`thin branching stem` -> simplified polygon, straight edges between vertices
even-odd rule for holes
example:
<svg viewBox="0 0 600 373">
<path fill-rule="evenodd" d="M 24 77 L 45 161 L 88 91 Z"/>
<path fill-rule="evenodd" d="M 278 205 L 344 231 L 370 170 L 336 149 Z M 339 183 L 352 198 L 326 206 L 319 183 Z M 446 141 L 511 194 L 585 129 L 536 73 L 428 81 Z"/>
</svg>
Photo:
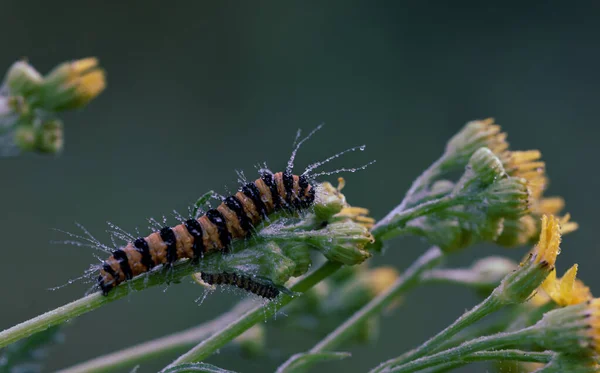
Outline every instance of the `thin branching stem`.
<svg viewBox="0 0 600 373">
<path fill-rule="evenodd" d="M 401 363 L 402 359 L 394 359 L 384 366 L 381 365 L 370 372 L 381 372 L 383 367 L 385 372 L 406 373 L 416 372 L 431 367 L 455 361 L 459 361 L 472 354 L 480 351 L 498 349 L 508 345 L 517 345 L 530 343 L 536 337 L 535 328 L 527 328 L 515 332 L 507 333 L 499 333 L 494 335 L 481 337 L 464 343 L 456 347 L 430 355 L 419 358 L 406 363 Z"/>
<path fill-rule="evenodd" d="M 380 372 L 392 366 L 399 365 L 432 353 L 436 351 L 441 345 L 462 330 L 486 316 L 500 309 L 505 304 L 498 300 L 496 296 L 492 294 L 478 305 L 465 313 L 449 326 L 425 342 L 420 346 L 396 358 L 386 361 L 373 370 L 373 372 Z"/>
<path fill-rule="evenodd" d="M 276 301 L 267 306 L 256 306 L 231 323 L 226 327 L 211 336 L 172 362 L 167 368 L 184 363 L 197 362 L 202 361 L 236 337 L 240 335 L 257 323 L 267 318 L 271 317 L 281 308 L 289 303 L 295 298 L 286 294 L 282 294 L 280 298 Z M 297 283 L 291 289 L 292 291 L 302 293 L 306 292 L 319 282 L 336 272 L 341 266 L 341 264 L 329 261 Z"/>
<path fill-rule="evenodd" d="M 421 273 L 439 263 L 443 255 L 440 249 L 436 247 L 432 247 L 412 264 L 403 275 L 396 280 L 388 289 L 373 299 L 311 349 L 308 354 L 312 354 L 334 349 L 354 332 L 356 328 L 371 317 L 375 315 L 392 302 L 401 294 L 410 288 L 418 284 Z M 278 373 L 286 372 L 287 367 L 295 365 L 295 359 L 302 357 L 292 357 L 278 368 Z"/>
<path fill-rule="evenodd" d="M 175 264 L 172 268 L 167 271 L 159 268 L 153 271 L 130 280 L 127 284 L 115 288 L 106 296 L 102 295 L 101 292 L 94 293 L 62 306 L 0 332 L 0 348 L 47 329 L 52 326 L 57 325 L 103 306 L 103 305 L 124 297 L 133 291 L 139 290 L 158 285 L 163 285 L 169 281 L 180 279 L 198 271 L 198 266 L 193 266 L 187 261 L 183 261 Z"/>
<path fill-rule="evenodd" d="M 470 363 L 484 361 L 514 361 L 523 362 L 546 363 L 550 362 L 556 353 L 551 351 L 535 352 L 511 349 L 509 350 L 504 350 L 482 351 L 471 354 L 460 358 L 455 361 L 440 365 L 435 369 L 428 372 L 431 373 L 441 373 L 449 371 Z"/>
<path fill-rule="evenodd" d="M 212 334 L 223 328 L 231 322 L 252 308 L 255 304 L 254 300 L 249 299 L 239 303 L 226 313 L 213 320 L 183 331 L 149 341 L 112 353 L 100 356 L 65 369 L 59 371 L 56 373 L 90 373 L 111 372 L 118 368 L 129 367 L 151 358 L 175 352 L 182 352 L 200 342 Z"/>
</svg>

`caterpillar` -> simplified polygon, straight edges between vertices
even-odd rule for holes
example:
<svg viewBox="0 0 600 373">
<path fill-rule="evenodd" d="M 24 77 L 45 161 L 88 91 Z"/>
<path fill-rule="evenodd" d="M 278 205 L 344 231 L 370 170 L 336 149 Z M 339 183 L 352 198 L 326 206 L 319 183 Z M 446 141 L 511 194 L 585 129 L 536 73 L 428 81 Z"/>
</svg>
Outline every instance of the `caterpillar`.
<svg viewBox="0 0 600 373">
<path fill-rule="evenodd" d="M 259 178 L 252 182 L 245 183 L 236 193 L 223 199 L 218 207 L 207 211 L 201 216 L 192 218 L 172 227 L 166 226 L 144 237 L 132 238 L 125 246 L 109 251 L 112 255 L 101 263 L 96 283 L 104 295 L 108 295 L 111 290 L 120 284 L 146 272 L 159 265 L 170 266 L 180 259 L 189 259 L 196 262 L 206 254 L 215 251 L 228 253 L 233 240 L 247 237 L 251 235 L 255 227 L 274 213 L 280 211 L 302 211 L 311 207 L 315 200 L 315 186 L 311 183 L 317 176 L 328 175 L 346 171 L 353 172 L 366 168 L 375 161 L 356 168 L 342 168 L 327 172 L 311 173 L 316 169 L 348 152 L 365 149 L 364 145 L 347 149 L 319 162 L 310 164 L 301 175 L 292 174 L 294 159 L 301 145 L 324 125 L 319 125 L 304 138 L 298 141 L 301 131 L 297 132 L 293 150 L 285 171 L 274 173 L 266 169 L 261 169 Z M 233 281 L 230 275 L 213 275 L 213 280 L 226 280 L 235 285 L 239 279 Z M 87 240 L 107 252 L 106 246 L 100 244 L 84 230 L 91 239 Z M 261 290 L 266 295 L 273 295 L 275 291 L 253 286 L 249 289 Z"/>
<path fill-rule="evenodd" d="M 267 299 L 275 299 L 280 293 L 279 289 L 272 285 L 259 282 L 248 276 L 244 275 L 239 275 L 235 273 L 230 273 L 226 272 L 213 274 L 201 272 L 201 279 L 208 284 L 215 285 L 232 285 Z"/>
<path fill-rule="evenodd" d="M 289 172 L 278 172 L 274 174 L 268 171 L 262 171 L 260 178 L 246 184 L 235 194 L 225 198 L 217 208 L 209 210 L 199 218 L 193 218 L 173 227 L 165 227 L 145 237 L 138 238 L 124 247 L 113 251 L 112 255 L 102 263 L 97 281 L 100 288 L 105 296 L 117 285 L 147 271 L 160 264 L 170 265 L 180 259 L 198 260 L 206 253 L 215 251 L 228 252 L 232 240 L 248 236 L 254 227 L 271 214 L 283 209 L 303 210 L 311 206 L 315 198 L 315 188 L 309 183 L 307 175 L 294 175 Z"/>
</svg>

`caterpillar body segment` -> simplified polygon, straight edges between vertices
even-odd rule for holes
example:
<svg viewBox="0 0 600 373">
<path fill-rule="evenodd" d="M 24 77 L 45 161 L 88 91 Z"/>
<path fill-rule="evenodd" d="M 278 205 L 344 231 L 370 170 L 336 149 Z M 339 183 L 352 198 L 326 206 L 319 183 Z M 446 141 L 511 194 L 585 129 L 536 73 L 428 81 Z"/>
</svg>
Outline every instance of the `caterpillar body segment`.
<svg viewBox="0 0 600 373">
<path fill-rule="evenodd" d="M 252 232 L 254 227 L 272 213 L 282 210 L 302 210 L 311 206 L 315 198 L 315 190 L 305 175 L 294 175 L 289 171 L 274 173 L 263 171 L 260 178 L 246 184 L 236 193 L 223 199 L 222 203 L 215 209 L 211 209 L 197 218 L 193 218 L 173 227 L 165 227 L 145 237 L 141 237 L 114 251 L 110 257 L 102 263 L 97 283 L 105 296 L 117 285 L 149 270 L 158 265 L 171 265 L 179 259 L 199 260 L 206 253 L 217 251 L 227 253 L 233 240 L 248 237 Z M 275 294 L 275 291 L 268 291 L 262 296 Z M 229 285 L 237 286 L 237 279 Z"/>
<path fill-rule="evenodd" d="M 258 281 L 251 277 L 246 275 L 226 272 L 213 274 L 201 272 L 201 279 L 206 283 L 212 285 L 227 285 L 234 286 L 252 293 L 267 299 L 275 299 L 280 293 L 280 289 L 269 282 Z"/>
</svg>

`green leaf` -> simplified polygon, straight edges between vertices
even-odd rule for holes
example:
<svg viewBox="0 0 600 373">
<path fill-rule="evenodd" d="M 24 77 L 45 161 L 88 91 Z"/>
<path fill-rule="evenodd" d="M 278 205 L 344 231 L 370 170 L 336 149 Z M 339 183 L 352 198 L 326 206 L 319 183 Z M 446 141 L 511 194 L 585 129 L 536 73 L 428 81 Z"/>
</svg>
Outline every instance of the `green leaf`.
<svg viewBox="0 0 600 373">
<path fill-rule="evenodd" d="M 28 338 L 12 344 L 0 350 L 0 373 L 11 372 L 40 372 L 42 369 L 42 360 L 48 355 L 47 348 L 52 344 L 62 342 L 63 336 L 59 331 L 60 327 L 56 326 L 47 329 Z"/>
<path fill-rule="evenodd" d="M 233 371 L 226 370 L 210 364 L 199 362 L 201 363 L 188 363 L 179 365 L 164 369 L 159 373 L 175 373 L 194 372 L 217 373 L 237 373 Z"/>
<path fill-rule="evenodd" d="M 277 369 L 276 373 L 286 373 L 299 372 L 303 371 L 316 363 L 335 360 L 341 360 L 350 357 L 352 353 L 346 352 L 324 352 L 312 353 L 300 353 L 295 355 L 286 363 Z"/>
</svg>

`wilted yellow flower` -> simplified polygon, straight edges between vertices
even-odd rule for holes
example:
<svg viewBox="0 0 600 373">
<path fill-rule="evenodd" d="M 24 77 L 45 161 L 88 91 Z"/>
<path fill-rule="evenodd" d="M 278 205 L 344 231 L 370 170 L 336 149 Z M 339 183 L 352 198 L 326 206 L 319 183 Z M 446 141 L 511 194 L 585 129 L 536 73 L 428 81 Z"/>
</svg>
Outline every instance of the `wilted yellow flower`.
<svg viewBox="0 0 600 373">
<path fill-rule="evenodd" d="M 560 225 L 558 219 L 551 215 L 550 216 L 544 215 L 542 218 L 542 224 L 541 231 L 538 243 L 533 251 L 533 259 L 534 263 L 547 262 L 552 268 L 555 264 L 557 256 L 560 252 L 560 247 L 559 247 L 561 240 Z"/>
<path fill-rule="evenodd" d="M 576 278 L 578 267 L 577 263 L 570 268 L 570 269 L 566 271 L 562 278 L 558 279 L 555 270 L 550 273 L 542 285 L 542 289 L 551 297 L 554 302 L 560 306 L 565 306 L 578 304 L 586 301 L 592 299 L 592 295 L 589 288 Z"/>
<path fill-rule="evenodd" d="M 343 219 L 348 218 L 368 229 L 372 228 L 376 220 L 368 216 L 370 210 L 360 207 L 353 207 L 348 204 L 345 197 L 340 191 L 345 187 L 345 181 L 341 176 L 338 180 L 338 184 L 337 188 L 328 182 L 324 182 L 319 186 L 318 193 L 319 201 L 318 205 L 327 204 L 332 205 L 336 208 L 339 208 L 338 212 L 333 215 L 333 220 Z"/>
<path fill-rule="evenodd" d="M 62 110 L 78 108 L 84 106 L 101 93 L 106 88 L 105 74 L 103 70 L 98 67 L 98 59 L 91 57 L 64 63 L 55 68 L 44 80 L 43 87 L 43 94 L 40 105 L 49 110 Z"/>
<path fill-rule="evenodd" d="M 545 174 L 545 163 L 540 160 L 541 156 L 541 152 L 537 150 L 531 150 L 527 151 L 506 151 L 502 154 L 499 154 L 503 162 L 506 171 L 509 175 L 526 179 L 530 188 L 533 199 L 538 199 L 542 194 L 546 187 L 547 181 Z"/>
</svg>

